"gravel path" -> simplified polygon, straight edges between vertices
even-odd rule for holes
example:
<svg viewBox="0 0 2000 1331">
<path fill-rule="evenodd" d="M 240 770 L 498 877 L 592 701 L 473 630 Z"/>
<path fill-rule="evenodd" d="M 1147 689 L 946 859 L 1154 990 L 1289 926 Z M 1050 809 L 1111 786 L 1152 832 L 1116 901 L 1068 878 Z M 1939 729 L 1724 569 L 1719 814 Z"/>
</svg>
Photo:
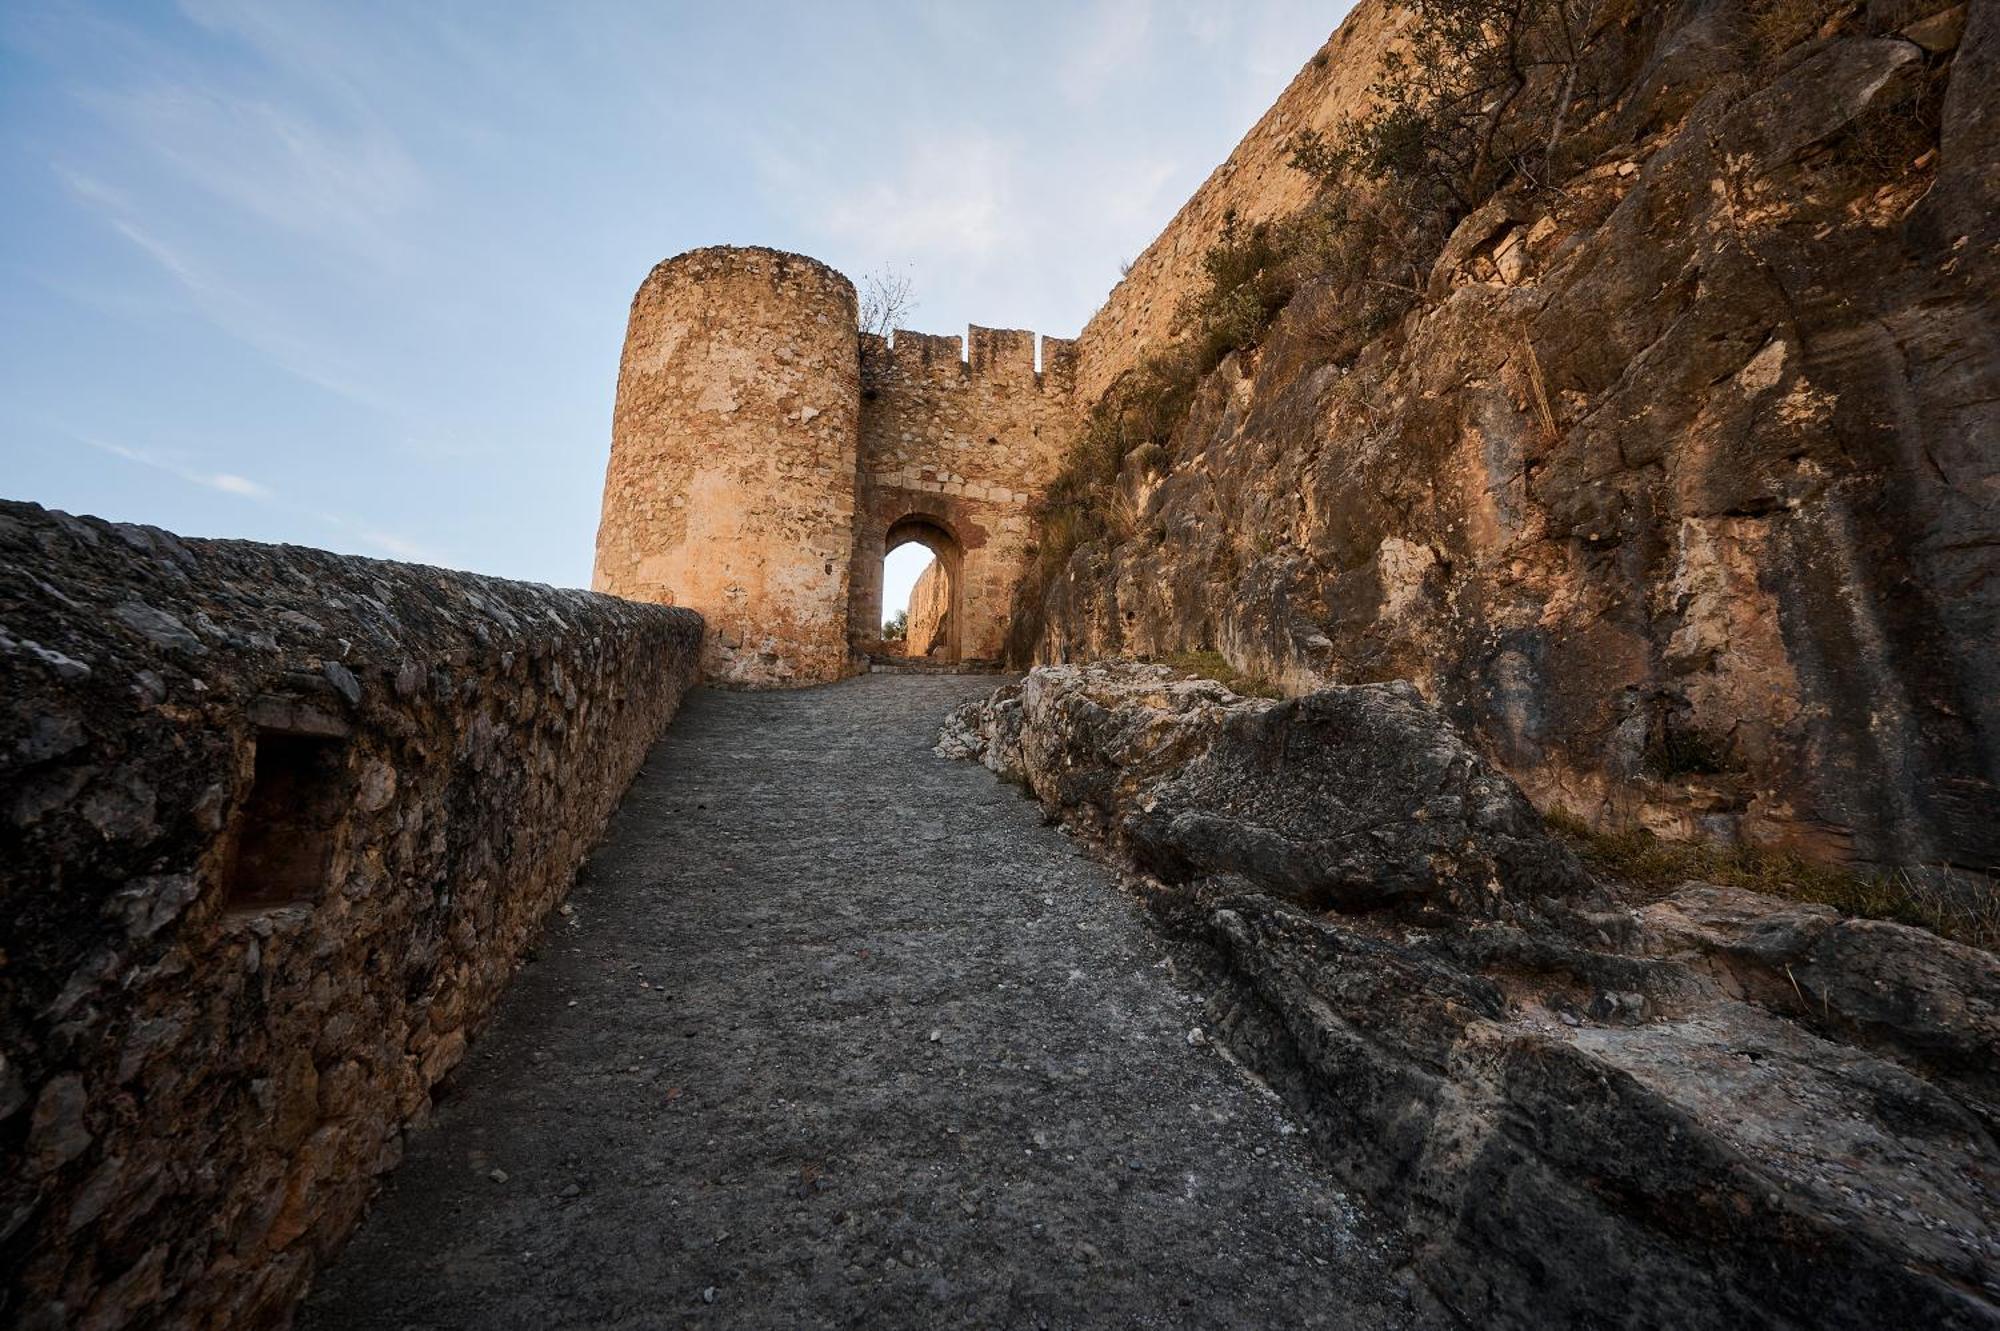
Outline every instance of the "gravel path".
<svg viewBox="0 0 2000 1331">
<path fill-rule="evenodd" d="M 875 676 L 787 694 L 698 691 L 648 761 L 561 920 L 552 929 L 351 1244 L 320 1280 L 303 1318 L 309 1328 L 800 1327 L 1379 1327 L 1406 1321 L 1384 1246 L 1293 1134 L 1275 1100 L 1188 1036 L 1198 1004 L 1175 983 L 1169 952 L 1106 871 L 1042 821 L 1035 806 L 982 768 L 928 753 L 943 712 L 994 685 L 992 678 Z"/>
</svg>

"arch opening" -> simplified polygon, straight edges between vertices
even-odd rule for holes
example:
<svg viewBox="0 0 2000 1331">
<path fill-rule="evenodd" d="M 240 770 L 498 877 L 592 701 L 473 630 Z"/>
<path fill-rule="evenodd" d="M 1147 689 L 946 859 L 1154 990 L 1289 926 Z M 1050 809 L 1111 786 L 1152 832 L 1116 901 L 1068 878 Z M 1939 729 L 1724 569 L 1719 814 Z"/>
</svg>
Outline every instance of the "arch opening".
<svg viewBox="0 0 2000 1331">
<path fill-rule="evenodd" d="M 890 524 L 884 534 L 880 569 L 884 648 L 907 657 L 954 663 L 961 659 L 962 547 L 956 537 L 937 519 L 929 515 L 910 515 Z M 890 639 L 891 625 L 902 628 L 901 641 Z"/>
</svg>

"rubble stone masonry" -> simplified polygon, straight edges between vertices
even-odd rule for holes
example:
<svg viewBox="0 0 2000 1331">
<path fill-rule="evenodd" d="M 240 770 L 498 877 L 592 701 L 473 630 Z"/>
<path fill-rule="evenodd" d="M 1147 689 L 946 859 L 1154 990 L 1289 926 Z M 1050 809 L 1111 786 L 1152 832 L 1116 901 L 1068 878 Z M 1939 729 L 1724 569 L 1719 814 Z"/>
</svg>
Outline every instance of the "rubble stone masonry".
<svg viewBox="0 0 2000 1331">
<path fill-rule="evenodd" d="M 950 581 L 940 564 L 935 562 L 925 568 L 913 586 L 907 605 L 906 650 L 910 656 L 929 656 L 934 652 L 948 649 L 952 626 L 950 618 Z"/>
<path fill-rule="evenodd" d="M 701 622 L 693 612 L 446 571 L 249 542 L 181 540 L 165 533 L 0 502 L 0 1186 L 0 1324 L 22 1328 L 281 1325 L 318 1264 L 344 1239 L 411 1128 L 428 1119 L 431 1088 L 455 1065 L 696 674 Z"/>
<path fill-rule="evenodd" d="M 1031 507 L 1059 463 L 1073 417 L 1074 343 L 1043 339 L 1028 331 L 971 328 L 969 360 L 962 339 L 899 330 L 891 340 L 857 331 L 854 289 L 847 279 L 812 259 L 764 249 L 720 247 L 689 252 L 658 265 L 635 296 L 621 370 L 594 581 L 600 592 L 695 607 L 709 623 L 704 670 L 720 682 L 761 687 L 825 682 L 852 672 L 881 625 L 881 561 L 888 550 L 914 539 L 932 548 L 949 583 L 952 659 L 998 658 L 1032 532 Z"/>
<path fill-rule="evenodd" d="M 860 395 L 855 293 L 849 280 L 814 260 L 764 249 L 718 247 L 689 252 L 656 267 L 635 296 L 621 367 L 593 586 L 612 595 L 692 606 L 709 621 L 703 663 L 710 676 L 739 683 L 773 685 L 837 678 L 847 670 L 848 559 L 852 550 Z"/>
</svg>

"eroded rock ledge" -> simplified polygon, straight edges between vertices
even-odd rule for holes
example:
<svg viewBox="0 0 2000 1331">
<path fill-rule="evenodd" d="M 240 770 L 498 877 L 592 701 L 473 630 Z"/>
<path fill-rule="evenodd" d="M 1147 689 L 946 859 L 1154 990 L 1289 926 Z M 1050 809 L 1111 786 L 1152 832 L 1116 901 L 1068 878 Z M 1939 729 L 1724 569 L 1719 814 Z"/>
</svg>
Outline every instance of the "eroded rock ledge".
<svg viewBox="0 0 2000 1331">
<path fill-rule="evenodd" d="M 1157 666 L 1045 667 L 948 719 L 938 752 L 982 761 L 1129 864 L 1160 920 L 1212 956 L 1211 1030 L 1296 1106 L 1335 1165 L 1410 1228 L 1416 1277 L 1441 1314 L 1481 1325 L 1967 1327 L 2000 1325 L 2000 1105 L 1992 1051 L 2000 1045 L 2000 965 L 1992 955 L 1895 924 L 1842 919 L 1827 909 L 1694 882 L 1650 904 L 1593 880 L 1545 830 L 1521 794 L 1405 685 L 1341 687 L 1286 701 L 1250 700 Z"/>
<path fill-rule="evenodd" d="M 495 998 L 696 675 L 701 623 L 693 612 L 434 569 L 247 542 L 181 540 L 165 532 L 0 503 L 0 1180 L 0 1323 L 19 1327 L 254 1326 L 282 1323 L 317 1263 L 342 1240 Z"/>
</svg>

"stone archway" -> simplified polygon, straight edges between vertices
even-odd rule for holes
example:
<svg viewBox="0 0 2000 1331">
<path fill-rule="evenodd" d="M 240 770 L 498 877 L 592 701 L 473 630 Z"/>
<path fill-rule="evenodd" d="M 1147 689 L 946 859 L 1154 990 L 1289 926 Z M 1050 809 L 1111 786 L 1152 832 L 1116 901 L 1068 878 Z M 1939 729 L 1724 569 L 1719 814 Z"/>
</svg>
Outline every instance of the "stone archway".
<svg viewBox="0 0 2000 1331">
<path fill-rule="evenodd" d="M 929 550 L 946 585 L 946 607 L 941 619 L 941 644 L 911 644 L 911 655 L 929 654 L 932 659 L 956 663 L 963 658 L 964 545 L 942 519 L 930 513 L 909 513 L 887 525 L 881 544 L 882 557 L 905 545 L 916 542 Z M 882 604 L 882 559 L 873 560 L 873 603 L 879 620 Z"/>
</svg>

